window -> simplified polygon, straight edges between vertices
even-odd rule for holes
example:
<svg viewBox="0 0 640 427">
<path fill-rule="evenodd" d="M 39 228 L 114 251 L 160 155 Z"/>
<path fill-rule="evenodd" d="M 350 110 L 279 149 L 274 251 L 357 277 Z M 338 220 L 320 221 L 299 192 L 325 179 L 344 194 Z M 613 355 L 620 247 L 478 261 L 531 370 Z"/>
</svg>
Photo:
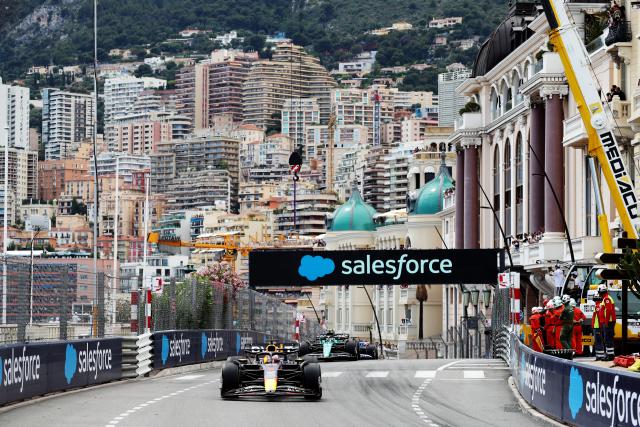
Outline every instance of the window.
<svg viewBox="0 0 640 427">
<path fill-rule="evenodd" d="M 523 186 L 524 176 L 523 153 L 522 134 L 519 132 L 516 142 L 516 154 L 515 152 L 516 160 L 516 195 L 515 193 L 516 201 L 516 215 L 515 234 L 519 236 L 524 235 L 523 212 Z"/>
<path fill-rule="evenodd" d="M 508 237 L 512 234 L 511 213 L 511 174 L 512 168 L 510 156 L 511 156 L 511 144 L 508 139 L 505 145 L 504 160 L 504 189 L 505 187 L 504 196 L 504 204 L 505 212 L 504 223 L 505 233 Z"/>
<path fill-rule="evenodd" d="M 500 181 L 499 162 L 500 164 L 499 155 L 499 147 L 496 145 L 494 153 L 493 166 L 493 203 L 494 209 L 498 210 L 500 207 Z M 500 247 L 500 233 L 497 225 L 493 220 L 494 234 L 494 247 Z"/>
</svg>

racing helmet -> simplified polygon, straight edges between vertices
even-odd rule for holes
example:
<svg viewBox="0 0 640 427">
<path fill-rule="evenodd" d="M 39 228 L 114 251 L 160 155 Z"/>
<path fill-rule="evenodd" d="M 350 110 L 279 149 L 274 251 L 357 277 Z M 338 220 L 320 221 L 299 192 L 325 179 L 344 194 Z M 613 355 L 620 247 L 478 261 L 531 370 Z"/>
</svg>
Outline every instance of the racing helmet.
<svg viewBox="0 0 640 427">
<path fill-rule="evenodd" d="M 607 291 L 607 286 L 604 284 L 600 284 L 597 289 L 598 293 L 606 293 Z"/>
<path fill-rule="evenodd" d="M 562 303 L 565 304 L 570 302 L 571 298 L 569 295 L 566 294 L 562 296 Z"/>
<path fill-rule="evenodd" d="M 577 304 L 575 299 L 573 298 L 571 298 L 570 301 L 570 306 L 572 307 L 576 307 Z"/>
</svg>

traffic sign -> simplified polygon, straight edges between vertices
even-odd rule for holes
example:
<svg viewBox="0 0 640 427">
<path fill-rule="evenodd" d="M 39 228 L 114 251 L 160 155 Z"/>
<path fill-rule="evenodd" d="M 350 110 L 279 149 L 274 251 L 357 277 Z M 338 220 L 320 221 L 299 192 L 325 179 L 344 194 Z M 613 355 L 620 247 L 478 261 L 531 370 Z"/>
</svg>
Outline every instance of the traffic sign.
<svg viewBox="0 0 640 427">
<path fill-rule="evenodd" d="M 620 249 L 640 249 L 640 240 L 627 238 L 614 238 L 613 241 L 613 246 Z"/>
<path fill-rule="evenodd" d="M 613 269 L 607 269 L 601 268 L 603 269 L 597 269 L 595 273 L 596 278 L 603 280 L 626 280 L 630 279 L 628 271 Z"/>
<path fill-rule="evenodd" d="M 622 253 L 599 253 L 595 255 L 595 259 L 600 263 L 605 264 L 618 264 L 622 261 L 623 255 Z"/>
</svg>

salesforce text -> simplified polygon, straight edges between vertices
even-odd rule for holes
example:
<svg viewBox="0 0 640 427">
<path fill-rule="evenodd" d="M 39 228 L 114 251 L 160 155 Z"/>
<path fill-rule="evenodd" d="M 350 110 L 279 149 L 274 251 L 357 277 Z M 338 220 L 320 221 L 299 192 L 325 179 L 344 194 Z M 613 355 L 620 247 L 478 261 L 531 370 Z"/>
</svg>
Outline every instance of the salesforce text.
<svg viewBox="0 0 640 427">
<path fill-rule="evenodd" d="M 112 367 L 111 363 L 112 359 L 112 353 L 111 349 L 100 349 L 100 342 L 97 342 L 96 348 L 89 351 L 89 343 L 86 344 L 86 349 L 78 351 L 78 372 L 83 373 L 85 372 L 90 373 L 94 373 L 94 379 L 97 379 L 98 373 L 101 371 L 110 370 Z"/>
<path fill-rule="evenodd" d="M 600 375 L 598 372 L 596 384 L 587 380 L 585 387 L 586 400 L 585 409 L 589 412 L 611 420 L 611 426 L 617 425 L 617 423 L 628 423 L 630 419 L 633 426 L 640 425 L 640 397 L 637 391 L 618 389 L 617 384 L 620 376 L 616 375 L 613 383 L 613 387 L 609 385 L 600 384 Z"/>
<path fill-rule="evenodd" d="M 40 359 L 40 355 L 25 355 L 27 347 L 22 347 L 22 354 L 16 357 L 14 354 L 14 349 L 11 350 L 11 357 L 5 360 L 2 367 L 3 371 L 3 385 L 8 386 L 20 383 L 20 392 L 23 392 L 24 383 L 26 382 L 39 380 Z"/>
<path fill-rule="evenodd" d="M 395 275 L 392 280 L 398 280 L 405 271 L 409 274 L 423 274 L 427 271 L 433 274 L 451 274 L 452 262 L 450 259 L 407 259 L 408 255 L 403 253 L 398 260 L 390 259 L 385 261 L 377 259 L 372 261 L 370 255 L 366 255 L 366 260 L 344 260 L 342 263 L 342 269 L 341 273 L 345 275 L 356 274 L 356 275 L 373 274 L 380 275 L 384 274 Z"/>
</svg>

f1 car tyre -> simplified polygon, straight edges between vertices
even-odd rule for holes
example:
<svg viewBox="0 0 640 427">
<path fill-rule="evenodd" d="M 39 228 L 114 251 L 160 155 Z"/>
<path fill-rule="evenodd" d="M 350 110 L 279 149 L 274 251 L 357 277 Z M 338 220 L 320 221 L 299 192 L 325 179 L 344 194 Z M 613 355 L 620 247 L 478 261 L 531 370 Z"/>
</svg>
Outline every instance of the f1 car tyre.
<svg viewBox="0 0 640 427">
<path fill-rule="evenodd" d="M 303 368 L 303 384 L 306 389 L 315 391 L 315 394 L 310 396 L 305 396 L 305 399 L 310 400 L 319 400 L 322 396 L 322 389 L 320 384 L 321 378 L 321 371 L 319 363 L 307 363 Z"/>
<path fill-rule="evenodd" d="M 303 341 L 299 346 L 298 353 L 300 357 L 301 357 L 311 352 L 311 344 L 307 341 Z"/>
<path fill-rule="evenodd" d="M 373 359 L 378 359 L 378 350 L 377 346 L 372 344 L 368 344 L 365 350 L 366 354 L 370 355 Z"/>
<path fill-rule="evenodd" d="M 358 357 L 358 345 L 356 341 L 350 340 L 345 343 L 345 351 L 353 356 L 357 359 Z"/>
<path fill-rule="evenodd" d="M 318 361 L 317 357 L 309 354 L 306 355 L 302 357 L 304 361 L 303 363 L 307 363 L 305 364 L 312 363 L 317 363 Z"/>
<path fill-rule="evenodd" d="M 222 380 L 221 389 L 221 395 L 227 392 L 239 388 L 240 378 L 239 366 L 232 362 L 228 362 L 224 364 L 222 369 L 221 380 Z"/>
</svg>

